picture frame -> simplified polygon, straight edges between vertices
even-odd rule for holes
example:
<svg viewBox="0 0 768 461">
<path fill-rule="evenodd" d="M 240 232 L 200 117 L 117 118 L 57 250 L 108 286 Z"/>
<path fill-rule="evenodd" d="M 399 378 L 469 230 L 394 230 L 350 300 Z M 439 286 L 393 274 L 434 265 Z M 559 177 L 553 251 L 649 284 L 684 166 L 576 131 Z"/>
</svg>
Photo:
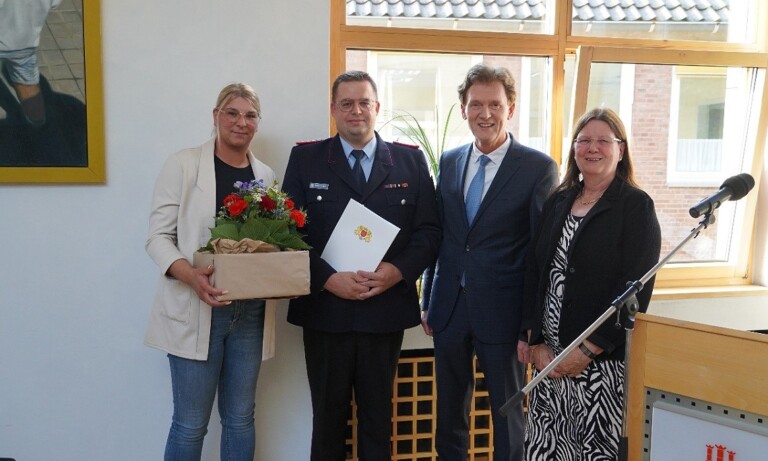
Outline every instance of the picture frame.
<svg viewBox="0 0 768 461">
<path fill-rule="evenodd" d="M 99 184 L 105 182 L 105 156 L 101 37 L 101 19 L 100 0 L 52 0 L 54 7 L 48 13 L 40 37 L 40 47 L 37 51 L 40 79 L 39 85 L 44 107 L 42 124 L 29 118 L 21 103 L 20 94 L 10 80 L 9 72 L 4 69 L 0 77 L 0 183 L 90 183 Z"/>
</svg>

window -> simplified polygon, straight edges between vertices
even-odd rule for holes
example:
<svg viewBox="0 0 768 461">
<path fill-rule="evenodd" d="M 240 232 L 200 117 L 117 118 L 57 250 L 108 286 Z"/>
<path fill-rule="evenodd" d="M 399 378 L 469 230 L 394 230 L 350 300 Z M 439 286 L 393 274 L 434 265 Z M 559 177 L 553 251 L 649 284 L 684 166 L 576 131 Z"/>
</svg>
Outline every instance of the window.
<svg viewBox="0 0 768 461">
<path fill-rule="evenodd" d="M 436 173 L 437 158 L 443 148 L 463 144 L 472 139 L 471 134 L 460 116 L 456 93 L 456 88 L 467 68 L 482 60 L 482 56 L 367 51 L 349 50 L 347 63 L 354 62 L 355 66 L 348 69 L 366 70 L 377 81 L 381 106 L 381 111 L 377 120 L 377 130 L 387 139 L 413 144 L 419 144 L 426 154 L 433 157 L 430 161 Z M 421 130 L 413 134 L 412 129 Z"/>
<path fill-rule="evenodd" d="M 507 127 L 523 144 L 546 151 L 547 105 L 548 58 L 537 57 L 461 54 L 383 52 L 358 50 L 347 50 L 347 69 L 365 70 L 376 80 L 381 104 L 377 129 L 387 139 L 420 145 L 429 158 L 433 152 L 439 156 L 441 150 L 472 142 L 472 135 L 461 115 L 457 89 L 464 78 L 468 68 L 477 63 L 506 67 L 511 71 L 517 84 L 518 94 L 515 113 Z M 419 137 L 410 132 L 413 128 L 419 129 Z"/>
<path fill-rule="evenodd" d="M 688 208 L 713 192 L 725 178 L 751 169 L 757 133 L 759 107 L 766 78 L 765 65 L 752 61 L 752 55 L 729 54 L 728 61 L 742 60 L 745 67 L 717 66 L 721 58 L 704 55 L 690 55 L 685 65 L 656 64 L 673 57 L 673 53 L 659 50 L 640 57 L 636 49 L 590 49 L 578 54 L 586 61 L 577 64 L 584 70 L 577 76 L 589 81 L 585 89 L 587 102 L 579 112 L 611 99 L 627 126 L 635 171 L 640 184 L 655 200 L 662 229 L 662 255 L 668 254 L 698 223 L 688 215 Z M 668 276 L 688 269 L 684 263 L 708 264 L 710 271 L 721 271 L 723 277 L 743 277 L 747 268 L 739 264 L 741 255 L 749 249 L 749 233 L 744 234 L 744 229 L 750 229 L 753 217 L 746 214 L 746 202 L 726 202 L 716 213 L 716 222 L 676 253 L 664 270 Z M 728 146 L 727 156 L 723 146 Z"/>
<path fill-rule="evenodd" d="M 441 135 L 449 108 L 456 102 L 456 88 L 467 69 L 476 62 L 504 62 L 513 72 L 519 89 L 516 113 L 508 128 L 522 142 L 548 153 L 561 164 L 569 147 L 572 122 L 588 108 L 605 105 L 618 111 L 630 131 L 633 159 L 643 187 L 655 198 L 664 238 L 663 257 L 699 223 L 687 214 L 693 204 L 714 192 L 728 176 L 744 172 L 756 175 L 761 169 L 766 146 L 763 134 L 768 130 L 768 97 L 764 93 L 768 55 L 766 6 L 754 0 L 708 1 L 664 1 L 630 0 L 619 2 L 580 0 L 549 1 L 529 0 L 519 2 L 452 0 L 442 3 L 471 9 L 475 16 L 421 17 L 423 5 L 441 3 L 398 0 L 332 0 L 331 67 L 332 77 L 348 68 L 369 70 L 379 82 L 383 113 L 379 117 L 385 137 L 397 140 L 402 122 L 394 121 L 397 112 L 410 112 L 434 139 L 445 136 L 447 149 L 472 139 L 463 124 L 451 122 Z M 750 248 L 757 195 L 754 190 L 744 200 L 726 203 L 716 211 L 717 222 L 688 243 L 659 274 L 656 287 L 750 284 Z M 503 22 L 494 15 L 494 8 L 514 8 Z M 527 7 L 535 11 L 535 18 L 516 16 Z"/>
</svg>

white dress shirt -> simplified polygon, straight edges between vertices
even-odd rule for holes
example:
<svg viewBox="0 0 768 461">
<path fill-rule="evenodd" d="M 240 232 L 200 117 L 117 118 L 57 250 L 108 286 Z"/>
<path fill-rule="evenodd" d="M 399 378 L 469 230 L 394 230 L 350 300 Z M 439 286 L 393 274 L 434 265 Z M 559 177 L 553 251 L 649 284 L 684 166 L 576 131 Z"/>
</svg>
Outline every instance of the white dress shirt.
<svg viewBox="0 0 768 461">
<path fill-rule="evenodd" d="M 489 161 L 485 167 L 485 180 L 482 195 L 484 197 L 497 173 L 499 167 L 511 144 L 512 137 L 508 134 L 505 142 L 495 150 L 488 154 L 484 154 L 477 149 L 473 143 L 464 182 L 464 187 L 463 192 L 465 200 L 471 182 L 479 168 L 479 159 L 481 155 L 487 155 Z"/>
</svg>

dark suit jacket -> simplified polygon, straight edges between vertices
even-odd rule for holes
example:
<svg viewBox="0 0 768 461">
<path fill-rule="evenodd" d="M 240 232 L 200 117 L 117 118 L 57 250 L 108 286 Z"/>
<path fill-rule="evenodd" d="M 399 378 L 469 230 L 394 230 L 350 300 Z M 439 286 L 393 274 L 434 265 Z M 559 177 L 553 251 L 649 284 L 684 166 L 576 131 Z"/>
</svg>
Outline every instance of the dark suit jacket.
<svg viewBox="0 0 768 461">
<path fill-rule="evenodd" d="M 583 219 L 571 241 L 568 250 L 568 264 L 563 288 L 559 335 L 561 346 L 567 346 L 608 309 L 613 301 L 627 290 L 626 283 L 638 280 L 659 261 L 661 234 L 652 199 L 643 191 L 631 186 L 617 178 Z M 544 311 L 544 301 L 548 288 L 551 262 L 567 216 L 579 190 L 573 189 L 555 194 L 545 205 L 542 213 L 541 227 L 532 244 L 526 275 L 524 328 L 532 328 L 531 344 L 544 342 L 541 335 Z M 615 318 L 611 318 L 587 339 L 608 351 L 598 357 L 624 360 L 625 330 L 614 328 Z M 646 311 L 652 294 L 654 279 L 650 279 L 637 297 L 641 313 Z"/>
<path fill-rule="evenodd" d="M 471 151 L 471 144 L 447 151 L 442 155 L 437 189 L 440 218 L 443 225 L 443 237 L 436 266 L 425 277 L 424 309 L 429 309 L 428 323 L 437 333 L 446 327 L 459 294 L 461 276 L 465 273 L 465 289 L 473 330 L 477 338 L 486 343 L 517 342 L 521 316 L 521 303 L 524 274 L 524 259 L 544 201 L 558 182 L 557 166 L 551 158 L 512 139 L 512 143 L 502 161 L 492 183 L 482 201 L 474 222 L 471 226 L 467 221 L 463 194 L 465 175 Z"/>
<path fill-rule="evenodd" d="M 420 317 L 415 283 L 426 267 L 435 262 L 440 236 L 440 229 L 437 215 L 434 186 L 422 152 L 412 147 L 383 142 L 377 133 L 377 148 L 371 172 L 364 190 L 357 190 L 350 168 L 338 136 L 310 144 L 298 145 L 292 149 L 283 184 L 283 190 L 293 198 L 297 207 L 307 209 L 308 223 L 305 228 L 307 241 L 313 248 L 310 253 L 311 293 L 291 301 L 288 316 L 289 323 L 327 332 L 393 332 L 418 325 Z M 343 300 L 323 289 L 325 282 L 336 271 L 320 257 L 331 234 L 350 199 L 354 199 L 401 229 L 382 260 L 395 264 L 405 279 L 380 295 L 364 301 Z"/>
</svg>

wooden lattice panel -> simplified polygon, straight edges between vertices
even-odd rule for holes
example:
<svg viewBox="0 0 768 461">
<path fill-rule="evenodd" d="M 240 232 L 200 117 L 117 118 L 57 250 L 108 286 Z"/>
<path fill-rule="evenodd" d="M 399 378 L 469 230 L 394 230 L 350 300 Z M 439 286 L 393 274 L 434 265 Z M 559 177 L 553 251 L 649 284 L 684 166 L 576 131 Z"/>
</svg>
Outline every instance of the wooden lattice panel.
<svg viewBox="0 0 768 461">
<path fill-rule="evenodd" d="M 402 351 L 394 384 L 393 411 L 392 460 L 421 461 L 437 461 L 437 456 L 434 446 L 434 433 L 436 425 L 436 394 L 433 350 L 411 350 Z M 476 384 L 470 410 L 470 432 L 469 461 L 484 461 L 490 459 L 493 443 L 491 409 L 487 391 L 485 387 L 483 374 L 479 371 L 475 359 L 475 376 Z M 350 416 L 347 435 L 347 459 L 357 461 L 357 435 L 356 406 L 354 400 L 350 407 Z"/>
</svg>

